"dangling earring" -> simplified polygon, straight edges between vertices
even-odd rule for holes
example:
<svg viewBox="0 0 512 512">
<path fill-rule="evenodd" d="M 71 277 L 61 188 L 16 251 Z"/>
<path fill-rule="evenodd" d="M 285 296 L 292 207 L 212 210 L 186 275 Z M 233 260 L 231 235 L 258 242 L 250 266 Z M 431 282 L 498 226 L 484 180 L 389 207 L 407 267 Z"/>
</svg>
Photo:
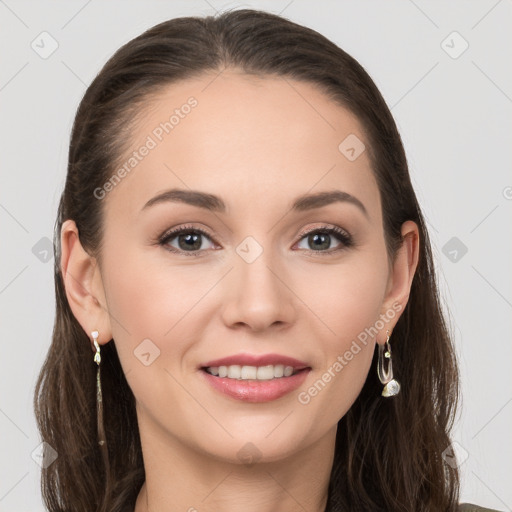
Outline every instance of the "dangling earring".
<svg viewBox="0 0 512 512">
<path fill-rule="evenodd" d="M 93 341 L 96 352 L 94 356 L 94 361 L 97 365 L 96 388 L 97 410 L 97 427 L 99 440 L 98 444 L 102 447 L 105 443 L 105 437 L 103 423 L 103 405 L 101 383 L 100 365 L 101 361 L 100 349 L 99 345 L 97 341 L 98 340 L 99 332 L 94 330 L 91 334 L 93 338 Z"/>
<path fill-rule="evenodd" d="M 385 343 L 386 347 L 384 345 L 378 344 L 378 363 L 377 370 L 379 379 L 382 384 L 385 385 L 382 392 L 382 396 L 387 397 L 393 396 L 398 394 L 400 390 L 400 384 L 393 376 L 391 353 L 391 348 L 389 342 L 390 337 L 388 329 L 385 335 L 387 335 L 387 339 Z M 384 358 L 389 359 L 387 371 L 384 368 Z"/>
</svg>

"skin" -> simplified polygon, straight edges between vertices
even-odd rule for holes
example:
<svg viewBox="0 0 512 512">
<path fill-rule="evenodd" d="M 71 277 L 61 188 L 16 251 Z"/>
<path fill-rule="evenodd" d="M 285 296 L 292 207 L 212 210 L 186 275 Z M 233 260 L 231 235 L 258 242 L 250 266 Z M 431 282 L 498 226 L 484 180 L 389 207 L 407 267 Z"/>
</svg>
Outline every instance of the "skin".
<svg viewBox="0 0 512 512">
<path fill-rule="evenodd" d="M 100 345 L 114 339 L 124 372 L 136 399 L 146 476 L 134 512 L 243 510 L 249 512 L 324 511 L 327 500 L 327 488 L 332 465 L 337 423 L 355 401 L 367 377 L 376 343 L 384 343 L 406 305 L 418 259 L 418 227 L 410 220 L 402 225 L 405 241 L 392 267 L 386 256 L 379 192 L 366 151 L 350 162 L 337 148 L 350 133 L 366 141 L 359 120 L 310 84 L 278 78 L 248 76 L 236 70 L 226 70 L 218 76 L 208 75 L 174 84 L 149 103 L 144 116 L 132 131 L 133 150 L 138 149 L 155 127 L 194 95 L 199 104 L 97 205 L 105 208 L 105 239 L 101 265 L 82 248 L 74 221 L 65 221 L 61 233 L 63 274 L 70 307 L 87 334 L 98 329 Z M 242 352 L 254 354 L 279 353 L 305 361 L 312 369 L 300 389 L 268 403 L 246 403 L 221 394 L 205 383 L 197 366 L 210 360 Z M 375 325 L 380 316 L 393 309 L 393 303 L 402 307 L 328 384 L 306 405 L 299 403 L 298 394 L 312 386 L 365 329 Z M 224 214 L 177 202 L 156 205 L 141 212 L 145 203 L 158 193 L 173 187 L 198 190 L 220 196 L 228 206 Z M 170 252 L 154 241 L 169 228 L 189 225 L 205 229 L 211 238 L 203 237 L 199 258 Z M 292 201 L 299 195 L 335 189 L 345 191 L 358 198 L 368 211 L 368 219 L 354 204 L 338 202 L 309 211 L 290 212 Z M 354 246 L 345 248 L 335 235 L 318 251 L 301 232 L 326 225 L 344 228 L 354 238 Z M 248 235 L 254 238 L 264 250 L 256 260 L 248 264 L 235 250 Z M 133 353 L 144 339 L 150 339 L 161 354 L 147 367 Z M 253 464 L 244 463 L 238 453 L 244 446 L 254 458 Z M 167 247 L 180 248 L 177 237 L 167 242 Z"/>
</svg>

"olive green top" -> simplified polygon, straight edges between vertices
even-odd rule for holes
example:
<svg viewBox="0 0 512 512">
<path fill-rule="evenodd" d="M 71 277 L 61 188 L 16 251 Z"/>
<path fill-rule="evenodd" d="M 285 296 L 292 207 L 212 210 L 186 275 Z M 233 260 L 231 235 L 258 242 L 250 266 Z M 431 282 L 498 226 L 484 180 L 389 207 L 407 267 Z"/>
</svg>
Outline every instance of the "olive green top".
<svg viewBox="0 0 512 512">
<path fill-rule="evenodd" d="M 486 508 L 474 504 L 468 503 L 461 503 L 458 510 L 461 512 L 501 512 L 494 509 Z"/>
</svg>

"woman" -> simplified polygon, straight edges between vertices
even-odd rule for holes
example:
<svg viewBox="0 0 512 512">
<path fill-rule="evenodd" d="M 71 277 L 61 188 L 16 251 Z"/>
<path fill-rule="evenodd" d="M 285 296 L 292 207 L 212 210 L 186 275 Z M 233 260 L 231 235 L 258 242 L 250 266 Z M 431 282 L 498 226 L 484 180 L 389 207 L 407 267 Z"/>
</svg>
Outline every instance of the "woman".
<svg viewBox="0 0 512 512">
<path fill-rule="evenodd" d="M 52 343 L 36 387 L 35 410 L 42 437 L 60 456 L 42 473 L 43 498 L 50 511 L 280 511 L 441 511 L 482 510 L 474 505 L 459 505 L 459 471 L 450 456 L 450 435 L 459 389 L 456 358 L 440 304 L 428 233 L 411 183 L 401 139 L 388 108 L 370 77 L 352 57 L 316 32 L 269 13 L 242 9 L 215 17 L 174 19 L 156 26 L 120 48 L 90 85 L 79 107 L 72 132 L 67 178 L 58 213 L 55 236 L 57 313 Z"/>
</svg>

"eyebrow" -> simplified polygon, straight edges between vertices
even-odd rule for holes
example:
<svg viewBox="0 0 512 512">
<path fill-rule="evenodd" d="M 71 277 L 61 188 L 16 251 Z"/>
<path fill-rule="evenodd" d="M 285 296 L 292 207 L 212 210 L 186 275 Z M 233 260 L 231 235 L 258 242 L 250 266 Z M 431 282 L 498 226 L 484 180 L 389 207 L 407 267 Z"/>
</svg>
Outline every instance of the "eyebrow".
<svg viewBox="0 0 512 512">
<path fill-rule="evenodd" d="M 150 199 L 143 207 L 141 211 L 143 211 L 154 205 L 169 202 L 180 202 L 215 212 L 225 213 L 226 209 L 226 205 L 222 199 L 215 195 L 199 191 L 180 189 L 174 189 L 165 191 Z M 338 202 L 353 204 L 369 219 L 369 215 L 363 203 L 356 197 L 346 192 L 338 190 L 333 190 L 311 194 L 305 194 L 298 197 L 294 200 L 291 209 L 294 211 L 300 212 L 322 207 Z"/>
</svg>

